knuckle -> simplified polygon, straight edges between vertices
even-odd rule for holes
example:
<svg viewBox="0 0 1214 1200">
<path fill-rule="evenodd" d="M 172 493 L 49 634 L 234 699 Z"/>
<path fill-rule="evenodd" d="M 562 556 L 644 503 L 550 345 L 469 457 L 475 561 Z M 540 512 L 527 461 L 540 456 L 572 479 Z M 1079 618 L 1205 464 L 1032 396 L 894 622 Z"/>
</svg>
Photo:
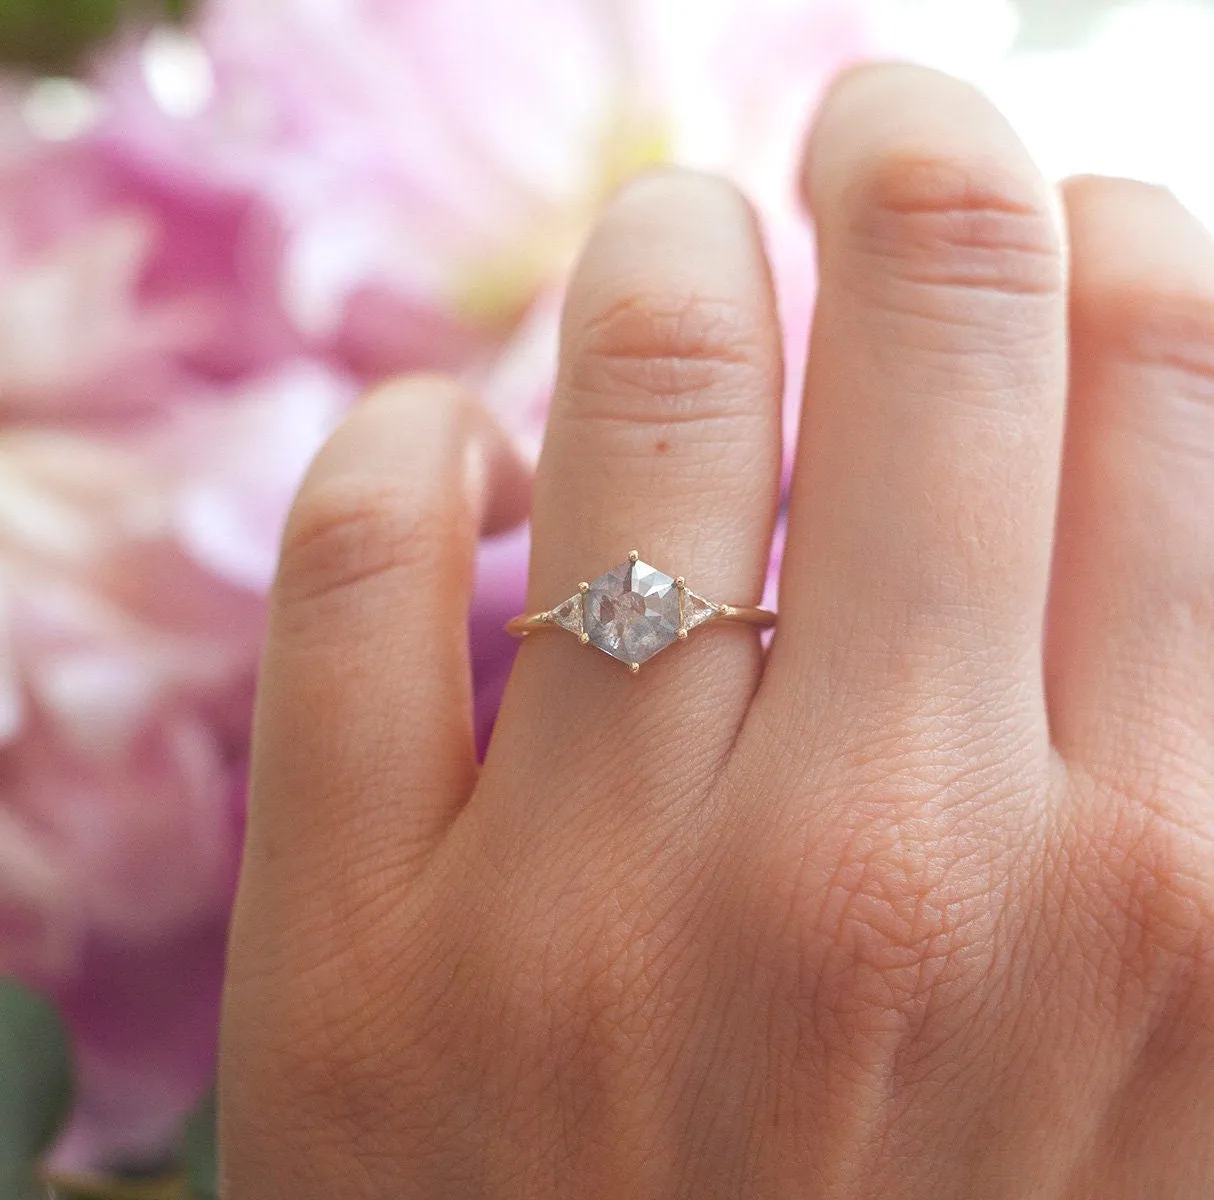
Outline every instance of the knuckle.
<svg viewBox="0 0 1214 1200">
<path fill-rule="evenodd" d="M 567 864 L 547 886 L 520 888 L 508 883 L 501 912 L 492 913 L 480 933 L 476 960 L 493 980 L 509 979 L 514 1002 L 502 1018 L 516 1044 L 527 1047 L 527 1058 L 555 1057 L 562 1062 L 587 1054 L 602 1062 L 626 1063 L 635 1058 L 636 1046 L 651 1035 L 678 998 L 708 986 L 702 972 L 705 946 L 711 939 L 697 913 L 699 894 L 683 872 L 696 870 L 689 864 L 669 866 L 670 896 L 655 904 L 653 873 L 604 870 L 601 862 L 589 864 L 590 848 L 560 856 Z"/>
<path fill-rule="evenodd" d="M 888 849 L 878 854 L 863 852 L 840 864 L 828 890 L 825 916 L 837 1010 L 844 1014 L 885 1014 L 900 1020 L 922 1021 L 940 998 L 963 978 L 969 978 L 968 959 L 986 939 L 992 907 L 988 895 L 964 896 L 955 885 L 946 885 L 917 855 L 893 854 Z"/>
<path fill-rule="evenodd" d="M 1189 963 L 1214 956 L 1214 875 L 1209 854 L 1214 838 L 1203 816 L 1195 813 L 1189 796 L 1157 785 L 1149 789 L 1137 789 L 1134 799 L 1115 800 L 1111 807 L 1115 818 L 1096 835 L 1095 853 L 1089 858 L 1101 875 L 1102 891 L 1113 912 L 1131 963 L 1137 958 L 1147 962 Z"/>
<path fill-rule="evenodd" d="M 274 1072 L 293 1099 L 293 1106 L 308 1127 L 354 1134 L 373 1127 L 391 1096 L 391 1076 L 385 1067 L 383 1030 L 392 1028 L 385 1019 L 382 1003 L 374 1010 L 362 1009 L 357 1017 L 344 1007 L 337 1016 L 319 1020 L 313 1011 L 298 1003 L 283 1005 L 272 1033 L 272 1057 Z"/>
<path fill-rule="evenodd" d="M 381 1124 L 393 1096 L 403 1085 L 410 1054 L 434 1034 L 434 1015 L 448 980 L 429 969 L 434 953 L 426 931 L 396 917 L 382 917 L 376 924 L 317 911 L 305 925 L 294 923 L 283 930 L 292 936 L 271 949 L 267 962 L 244 963 L 244 992 L 255 1000 L 244 1011 L 256 1013 L 256 1029 L 242 1037 L 260 1074 L 286 1093 L 303 1124 L 314 1129 L 328 1129 L 346 1138 Z M 408 994 L 402 993 L 391 965 L 399 958 L 415 964 Z"/>
<path fill-rule="evenodd" d="M 349 478 L 337 479 L 300 495 L 285 530 L 276 588 L 280 605 L 290 608 L 334 602 L 386 575 L 404 576 L 421 568 L 429 568 L 441 553 L 448 522 L 418 506 L 418 499 L 406 485 Z"/>
<path fill-rule="evenodd" d="M 798 939 L 794 954 L 801 1021 L 815 1038 L 865 1053 L 877 1046 L 906 1045 L 911 1038 L 925 1055 L 948 1042 L 963 1027 L 976 983 L 996 967 L 997 934 L 1008 913 L 1007 894 L 1011 884 L 1009 864 L 994 859 L 990 850 L 941 833 L 933 818 L 908 816 L 901 821 L 873 814 L 810 855 L 794 850 L 800 839 L 790 839 L 787 850 L 800 864 L 795 879 L 779 871 L 786 884 L 782 909 L 791 901 L 793 918 L 780 923 Z"/>
<path fill-rule="evenodd" d="M 1214 840 L 1206 819 L 1195 814 L 1188 799 L 1163 789 L 1124 791 L 1103 781 L 1090 780 L 1084 790 L 1084 804 L 1064 837 L 1056 840 L 1058 858 L 1049 871 L 1057 892 L 1068 900 L 1059 911 L 1082 924 L 1074 935 L 1087 976 L 1098 981 L 1106 1003 L 1120 1009 L 1126 1006 L 1140 1019 L 1145 1005 L 1150 1012 L 1172 1014 L 1169 1020 L 1195 1019 L 1208 1027 L 1214 1016 L 1214 874 L 1209 853 Z"/>
<path fill-rule="evenodd" d="M 330 1041 L 344 1039 L 336 1031 L 348 1023 L 344 1000 L 349 993 L 345 981 L 330 962 L 289 963 L 276 954 L 271 968 L 260 962 L 252 972 L 246 960 L 232 974 L 231 989 L 243 999 L 239 1021 L 233 1021 L 228 1028 L 228 1052 L 238 1048 L 251 1078 L 290 1090 L 297 1106 L 310 1106 L 324 1097 L 334 1069 L 329 1053 Z M 283 967 L 289 965 L 293 973 L 284 973 Z"/>
<path fill-rule="evenodd" d="M 607 300 L 571 346 L 566 383 L 578 398 L 575 414 L 585 418 L 667 423 L 745 417 L 755 412 L 754 398 L 773 389 L 778 368 L 772 334 L 762 328 L 757 316 L 729 299 L 701 294 L 658 293 L 645 289 L 627 290 Z"/>
<path fill-rule="evenodd" d="M 875 260 L 880 275 L 913 285 L 919 294 L 956 298 L 959 290 L 967 303 L 981 293 L 1004 298 L 1058 297 L 1063 293 L 1065 273 L 1062 239 L 1042 189 L 1012 169 L 958 155 L 902 151 L 889 153 L 867 165 L 853 180 L 845 209 L 850 213 L 851 239 L 865 257 Z"/>
</svg>

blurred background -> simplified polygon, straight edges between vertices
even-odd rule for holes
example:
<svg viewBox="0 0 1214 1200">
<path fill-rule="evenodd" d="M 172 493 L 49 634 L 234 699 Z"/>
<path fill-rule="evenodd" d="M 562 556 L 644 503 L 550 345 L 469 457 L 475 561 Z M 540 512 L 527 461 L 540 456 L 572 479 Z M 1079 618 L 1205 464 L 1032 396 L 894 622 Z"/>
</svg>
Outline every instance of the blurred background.
<svg viewBox="0 0 1214 1200">
<path fill-rule="evenodd" d="M 55 1196 L 174 1198 L 214 1196 L 212 1083 L 224 937 L 243 828 L 249 722 L 266 595 L 285 509 L 308 458 L 363 387 L 400 370 L 445 369 L 469 379 L 528 453 L 536 452 L 546 410 L 563 278 L 604 196 L 634 169 L 666 159 L 729 173 L 758 206 L 773 261 L 791 363 L 803 353 L 815 286 L 810 233 L 796 205 L 793 177 L 801 134 L 830 77 L 850 62 L 888 56 L 931 62 L 976 81 L 1004 107 L 1050 175 L 1115 172 L 1164 183 L 1214 225 L 1214 4 L 1191 0 L 311 0 L 0 0 L 0 1200 Z M 512 653 L 499 625 L 522 605 L 526 532 L 484 544 L 472 622 L 478 728 L 487 737 Z M 799 383 L 793 371 L 786 408 L 791 432 Z"/>
</svg>

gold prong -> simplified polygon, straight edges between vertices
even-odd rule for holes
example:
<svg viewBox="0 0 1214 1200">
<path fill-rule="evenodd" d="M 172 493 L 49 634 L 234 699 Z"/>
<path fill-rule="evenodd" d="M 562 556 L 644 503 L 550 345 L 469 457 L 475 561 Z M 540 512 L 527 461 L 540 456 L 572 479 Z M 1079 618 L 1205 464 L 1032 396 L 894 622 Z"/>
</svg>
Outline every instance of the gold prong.
<svg viewBox="0 0 1214 1200">
<path fill-rule="evenodd" d="M 635 662 L 629 664 L 630 671 L 634 675 L 638 674 L 640 670 L 640 664 Z"/>
<path fill-rule="evenodd" d="M 725 617 L 729 617 L 733 615 L 734 609 L 728 605 L 722 605 L 719 610 L 721 615 Z"/>
<path fill-rule="evenodd" d="M 579 636 L 580 643 L 584 646 L 590 644 L 590 635 L 584 632 Z"/>
<path fill-rule="evenodd" d="M 630 563 L 636 563 L 640 558 L 639 551 L 635 550 L 631 550 L 628 556 Z"/>
<path fill-rule="evenodd" d="M 584 594 L 589 591 L 590 587 L 589 583 L 584 581 L 579 583 L 578 587 L 579 591 Z"/>
<path fill-rule="evenodd" d="M 675 579 L 675 585 L 680 591 L 686 589 L 686 582 L 684 577 L 680 576 Z"/>
<path fill-rule="evenodd" d="M 677 634 L 678 639 L 683 641 L 687 640 L 689 635 L 689 631 L 685 628 L 681 628 Z"/>
</svg>

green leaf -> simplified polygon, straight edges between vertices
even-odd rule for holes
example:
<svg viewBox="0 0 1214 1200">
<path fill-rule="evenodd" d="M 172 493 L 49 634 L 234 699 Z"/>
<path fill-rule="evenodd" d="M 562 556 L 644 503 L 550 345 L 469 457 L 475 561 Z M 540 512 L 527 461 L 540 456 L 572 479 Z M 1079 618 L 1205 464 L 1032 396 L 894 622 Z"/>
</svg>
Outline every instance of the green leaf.
<svg viewBox="0 0 1214 1200">
<path fill-rule="evenodd" d="M 117 28 L 123 5 L 121 0 L 0 0 L 0 54 L 7 63 L 40 71 L 57 72 L 77 68 L 89 48 L 112 35 Z"/>
<path fill-rule="evenodd" d="M 193 0 L 163 0 L 165 18 L 175 23 L 184 23 L 193 13 L 195 6 Z"/>
<path fill-rule="evenodd" d="M 80 69 L 90 51 L 110 38 L 124 21 L 168 20 L 179 23 L 185 21 L 194 9 L 193 0 L 0 0 L 0 62 L 40 72 L 60 73 Z"/>
<path fill-rule="evenodd" d="M 49 1003 L 13 982 L 0 979 L 0 1200 L 30 1195 L 32 1166 L 55 1138 L 70 1109 L 72 1097 L 72 1066 L 67 1038 L 59 1018 Z"/>
<path fill-rule="evenodd" d="M 193 1200 L 218 1200 L 217 1137 L 216 1123 L 217 1115 L 216 1097 L 212 1091 L 190 1116 L 185 1127 L 183 1139 L 183 1157 L 189 1193 Z"/>
</svg>

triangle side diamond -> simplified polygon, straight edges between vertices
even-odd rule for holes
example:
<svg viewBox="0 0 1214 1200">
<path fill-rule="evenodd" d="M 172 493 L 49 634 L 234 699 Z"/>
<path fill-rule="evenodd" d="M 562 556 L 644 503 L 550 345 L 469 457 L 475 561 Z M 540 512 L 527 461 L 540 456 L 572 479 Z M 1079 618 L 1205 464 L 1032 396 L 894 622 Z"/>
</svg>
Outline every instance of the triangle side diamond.
<svg viewBox="0 0 1214 1200">
<path fill-rule="evenodd" d="M 552 623 L 580 637 L 584 632 L 583 609 L 583 598 L 580 592 L 562 603 L 552 610 L 550 616 Z"/>
<path fill-rule="evenodd" d="M 713 604 L 689 589 L 683 589 L 683 628 L 689 631 L 705 623 L 719 614 L 721 610 L 720 606 Z"/>
</svg>

